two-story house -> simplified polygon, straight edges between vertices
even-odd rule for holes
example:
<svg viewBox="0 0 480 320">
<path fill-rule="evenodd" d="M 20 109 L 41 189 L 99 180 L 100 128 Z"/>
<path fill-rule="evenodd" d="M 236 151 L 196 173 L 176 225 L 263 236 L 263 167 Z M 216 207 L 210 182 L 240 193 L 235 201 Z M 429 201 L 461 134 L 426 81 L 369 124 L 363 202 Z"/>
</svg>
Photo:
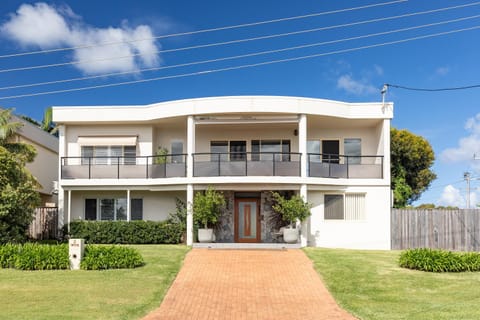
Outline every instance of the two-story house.
<svg viewBox="0 0 480 320">
<path fill-rule="evenodd" d="M 216 232 L 216 242 L 274 242 L 276 232 L 271 206 L 271 191 L 298 193 L 313 205 L 311 217 L 302 226 L 301 245 L 328 247 L 390 249 L 390 121 L 393 115 L 393 105 L 389 103 L 348 103 L 318 99 L 274 96 L 234 96 L 203 98 L 165 102 L 141 106 L 99 106 L 53 107 L 53 117 L 59 128 L 60 189 L 59 194 L 60 224 L 67 223 L 75 219 L 98 220 L 164 220 L 175 208 L 175 197 L 187 202 L 187 244 L 191 245 L 194 241 L 191 203 L 196 192 L 211 186 L 224 193 L 228 204 Z"/>
</svg>

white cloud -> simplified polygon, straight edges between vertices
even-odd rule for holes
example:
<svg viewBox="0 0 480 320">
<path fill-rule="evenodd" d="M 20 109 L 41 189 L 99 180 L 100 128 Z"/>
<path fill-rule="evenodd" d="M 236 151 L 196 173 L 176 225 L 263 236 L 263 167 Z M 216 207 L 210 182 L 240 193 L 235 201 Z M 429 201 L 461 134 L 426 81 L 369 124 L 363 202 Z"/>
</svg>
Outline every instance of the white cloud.
<svg viewBox="0 0 480 320">
<path fill-rule="evenodd" d="M 380 90 L 371 84 L 365 79 L 359 80 L 354 79 L 350 74 L 346 74 L 339 77 L 337 81 L 337 88 L 342 89 L 349 93 L 353 94 L 362 95 L 370 94 L 379 93 Z"/>
<path fill-rule="evenodd" d="M 449 185 L 444 188 L 441 197 L 439 201 L 440 204 L 446 206 L 463 207 L 465 203 L 465 201 L 461 194 L 460 195 L 460 190 L 456 188 L 451 185 Z"/>
<path fill-rule="evenodd" d="M 450 71 L 450 68 L 446 66 L 441 66 L 443 67 L 438 67 L 435 71 L 435 75 L 439 76 L 443 76 L 447 75 Z"/>
<path fill-rule="evenodd" d="M 159 46 L 153 38 L 153 33 L 150 27 L 145 25 L 140 25 L 134 28 L 130 27 L 127 22 L 122 23 L 122 27 L 96 28 L 82 23 L 81 18 L 72 11 L 69 6 L 57 7 L 51 6 L 45 3 L 37 3 L 33 5 L 25 4 L 21 5 L 15 14 L 11 14 L 8 21 L 0 26 L 0 30 L 3 34 L 23 47 L 37 47 L 45 49 L 63 46 L 69 46 L 73 47 L 85 45 L 97 45 L 103 43 L 126 41 L 137 39 L 148 39 L 148 40 L 111 45 L 74 49 L 73 54 L 74 61 L 93 60 L 129 56 L 137 54 L 139 56 L 93 62 L 82 62 L 74 66 L 86 74 L 99 74 L 111 72 L 134 71 L 143 66 L 150 67 L 158 65 L 160 61 L 158 54 Z"/>
<path fill-rule="evenodd" d="M 441 160 L 447 162 L 457 162 L 470 161 L 475 168 L 480 169 L 480 161 L 473 161 L 473 157 L 474 153 L 478 155 L 480 154 L 480 113 L 473 117 L 468 119 L 464 127 L 469 133 L 467 136 L 460 139 L 457 147 L 445 149 L 440 156 Z"/>
<path fill-rule="evenodd" d="M 376 75 L 381 76 L 382 76 L 384 72 L 382 67 L 378 65 L 374 65 L 374 70 L 376 74 Z"/>
</svg>

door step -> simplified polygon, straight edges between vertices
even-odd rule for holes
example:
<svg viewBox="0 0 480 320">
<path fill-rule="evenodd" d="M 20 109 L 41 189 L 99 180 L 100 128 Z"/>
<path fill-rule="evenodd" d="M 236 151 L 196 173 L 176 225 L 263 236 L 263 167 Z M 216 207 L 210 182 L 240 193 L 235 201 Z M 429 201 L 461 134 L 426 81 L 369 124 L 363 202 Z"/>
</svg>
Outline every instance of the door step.
<svg viewBox="0 0 480 320">
<path fill-rule="evenodd" d="M 220 249 L 252 249 L 275 250 L 298 249 L 302 247 L 300 243 L 293 244 L 281 243 L 194 243 L 192 248 L 197 248 Z"/>
</svg>

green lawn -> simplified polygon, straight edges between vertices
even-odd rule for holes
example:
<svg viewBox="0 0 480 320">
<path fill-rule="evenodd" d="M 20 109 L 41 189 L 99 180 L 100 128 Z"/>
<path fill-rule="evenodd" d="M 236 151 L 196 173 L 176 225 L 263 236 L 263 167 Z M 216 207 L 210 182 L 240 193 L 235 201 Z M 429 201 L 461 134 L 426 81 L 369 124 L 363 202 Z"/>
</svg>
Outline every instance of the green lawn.
<svg viewBox="0 0 480 320">
<path fill-rule="evenodd" d="M 400 251 L 364 251 L 310 248 L 306 248 L 305 252 L 314 263 L 316 269 L 339 304 L 349 312 L 361 319 L 480 319 L 480 273 L 429 273 L 399 268 L 397 262 Z"/>
<path fill-rule="evenodd" d="M 139 245 L 133 246 L 139 250 L 147 263 L 144 267 L 133 269 L 98 271 L 22 271 L 10 269 L 0 269 L 0 319 L 137 319 L 159 306 L 162 299 L 181 266 L 184 256 L 189 250 L 187 246 L 173 245 Z"/>
</svg>

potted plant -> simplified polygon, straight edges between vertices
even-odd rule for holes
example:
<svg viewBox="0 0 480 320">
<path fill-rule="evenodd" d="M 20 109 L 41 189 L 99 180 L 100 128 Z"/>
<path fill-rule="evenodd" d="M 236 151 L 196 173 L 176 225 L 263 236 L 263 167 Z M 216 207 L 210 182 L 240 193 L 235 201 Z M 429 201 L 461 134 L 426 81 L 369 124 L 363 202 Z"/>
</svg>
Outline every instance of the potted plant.
<svg viewBox="0 0 480 320">
<path fill-rule="evenodd" d="M 287 199 L 283 196 L 276 192 L 273 192 L 272 195 L 275 203 L 272 207 L 274 211 L 282 216 L 282 219 L 289 222 L 289 227 L 283 229 L 283 238 L 285 242 L 290 243 L 296 243 L 298 240 L 299 230 L 294 227 L 297 221 L 303 222 L 306 218 L 310 216 L 311 204 L 305 201 L 302 197 L 298 195 L 294 195 Z"/>
<path fill-rule="evenodd" d="M 214 238 L 213 231 L 213 226 L 217 223 L 222 210 L 225 206 L 225 199 L 223 194 L 217 191 L 212 187 L 208 187 L 205 192 L 199 192 L 195 194 L 193 205 L 193 215 L 195 223 L 199 224 L 198 235 L 198 241 L 202 243 L 207 242 L 212 242 Z"/>
</svg>

